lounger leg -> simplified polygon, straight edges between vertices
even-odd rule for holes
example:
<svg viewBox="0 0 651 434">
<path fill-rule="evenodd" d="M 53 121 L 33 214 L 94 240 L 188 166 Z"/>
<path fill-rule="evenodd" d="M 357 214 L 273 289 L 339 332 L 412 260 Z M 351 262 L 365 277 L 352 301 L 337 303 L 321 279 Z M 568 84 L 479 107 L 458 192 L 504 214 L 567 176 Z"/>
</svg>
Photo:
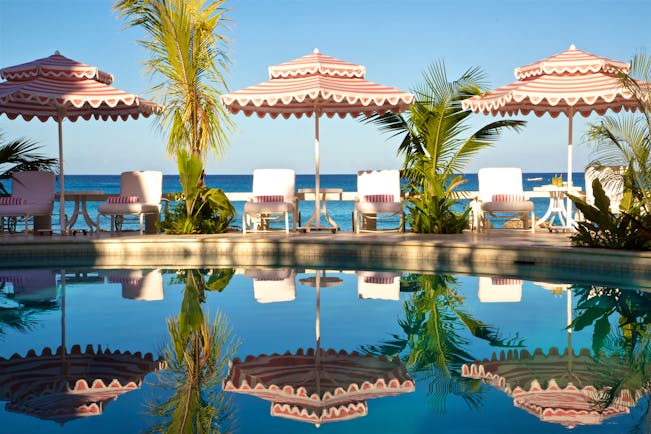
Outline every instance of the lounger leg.
<svg viewBox="0 0 651 434">
<path fill-rule="evenodd" d="M 246 235 L 247 230 L 246 213 L 243 213 L 242 218 L 242 225 L 243 235 Z"/>
<path fill-rule="evenodd" d="M 289 212 L 285 212 L 285 233 L 288 234 L 289 234 Z"/>
<path fill-rule="evenodd" d="M 353 215 L 353 224 L 355 233 L 359 234 L 360 227 L 359 218 L 359 214 L 357 210 L 354 210 Z"/>
<path fill-rule="evenodd" d="M 531 215 L 531 232 L 534 233 L 535 233 L 535 214 L 532 210 Z"/>
<path fill-rule="evenodd" d="M 143 218 L 144 214 L 142 212 L 139 216 L 139 234 L 142 235 L 143 233 Z"/>
</svg>

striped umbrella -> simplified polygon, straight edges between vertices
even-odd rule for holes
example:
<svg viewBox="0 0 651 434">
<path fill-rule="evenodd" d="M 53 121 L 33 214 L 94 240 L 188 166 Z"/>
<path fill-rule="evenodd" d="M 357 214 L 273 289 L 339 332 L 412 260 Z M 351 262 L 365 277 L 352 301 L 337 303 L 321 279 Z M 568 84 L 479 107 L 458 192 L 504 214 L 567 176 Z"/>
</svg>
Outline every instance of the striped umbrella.
<svg viewBox="0 0 651 434">
<path fill-rule="evenodd" d="M 639 110 L 638 103 L 632 93 L 624 87 L 617 75 L 619 70 L 627 74 L 631 68 L 629 64 L 578 50 L 573 44 L 570 49 L 537 62 L 515 69 L 515 75 L 518 81 L 493 90 L 482 96 L 475 96 L 463 101 L 463 108 L 491 115 L 509 115 L 534 113 L 537 117 L 547 114 L 555 118 L 564 113 L 569 119 L 567 168 L 568 190 L 572 185 L 572 124 L 574 115 L 578 113 L 585 117 L 593 113 L 604 114 L 608 109 L 617 112 L 622 110 L 633 111 Z M 568 227 L 571 221 L 571 203 L 568 197 Z"/>
<path fill-rule="evenodd" d="M 22 413 L 63 424 L 73 419 L 99 415 L 107 404 L 125 393 L 139 388 L 145 375 L 165 367 L 163 360 L 155 360 L 150 352 L 146 354 L 104 350 L 88 346 L 83 352 L 78 344 L 68 352 L 60 346 L 55 353 L 46 347 L 40 355 L 31 349 L 25 356 L 14 355 L 8 359 L 0 358 L 0 400 L 8 401 L 6 408 L 12 412 Z"/>
<path fill-rule="evenodd" d="M 601 424 L 605 419 L 622 414 L 628 414 L 633 407 L 646 391 L 642 390 L 634 391 L 622 390 L 610 405 L 606 406 L 600 402 L 607 390 L 596 385 L 608 378 L 615 378 L 621 374 L 622 367 L 613 359 L 610 364 L 600 364 L 595 362 L 587 349 L 582 349 L 577 356 L 570 347 L 562 354 L 555 348 L 551 348 L 548 355 L 538 348 L 532 355 L 527 350 L 502 352 L 498 356 L 494 353 L 492 358 L 462 366 L 462 376 L 478 379 L 495 387 L 513 398 L 515 406 L 535 415 L 543 421 L 561 424 L 569 428 L 579 425 L 588 425 Z"/>
<path fill-rule="evenodd" d="M 66 118 L 73 122 L 80 118 L 86 120 L 92 119 L 113 120 L 143 117 L 161 113 L 163 108 L 152 102 L 142 99 L 137 96 L 110 86 L 113 80 L 113 76 L 96 68 L 65 57 L 57 51 L 54 55 L 23 64 L 0 69 L 0 78 L 5 79 L 0 85 L 0 114 L 5 114 L 10 120 L 21 116 L 27 121 L 36 118 L 44 122 L 52 117 L 58 124 L 59 156 L 60 223 L 62 232 L 65 232 L 65 202 L 62 121 Z"/>
<path fill-rule="evenodd" d="M 319 119 L 323 114 L 329 118 L 336 116 L 343 118 L 347 115 L 356 116 L 363 114 L 370 115 L 375 113 L 398 112 L 405 111 L 413 101 L 413 95 L 392 87 L 385 86 L 365 80 L 365 67 L 337 59 L 320 53 L 315 49 L 313 53 L 279 65 L 269 67 L 269 81 L 221 96 L 221 100 L 231 113 L 235 114 L 241 111 L 247 116 L 255 114 L 261 117 L 268 115 L 273 118 L 280 116 L 286 119 L 292 117 L 315 116 L 315 206 L 314 211 L 315 229 L 320 229 L 320 168 Z M 310 227 L 311 219 L 305 227 Z"/>
<path fill-rule="evenodd" d="M 272 402 L 271 415 L 279 416 L 316 424 L 346 420 L 367 415 L 366 400 L 386 396 L 391 396 L 415 391 L 414 382 L 409 378 L 404 364 L 397 358 L 391 359 L 352 352 L 316 349 L 311 348 L 306 351 L 300 349 L 294 353 L 248 356 L 244 361 L 237 358 L 231 361 L 228 374 L 224 381 L 224 390 L 231 392 L 252 395 Z"/>
</svg>

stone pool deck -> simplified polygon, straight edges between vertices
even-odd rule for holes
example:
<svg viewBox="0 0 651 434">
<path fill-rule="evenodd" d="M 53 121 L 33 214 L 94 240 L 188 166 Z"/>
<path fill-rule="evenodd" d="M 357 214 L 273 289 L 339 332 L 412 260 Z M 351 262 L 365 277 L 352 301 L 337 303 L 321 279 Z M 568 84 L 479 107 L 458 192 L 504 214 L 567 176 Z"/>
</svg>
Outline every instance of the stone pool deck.
<svg viewBox="0 0 651 434">
<path fill-rule="evenodd" d="M 628 286 L 651 288 L 651 252 L 636 252 L 572 247 L 567 234 L 542 231 L 533 234 L 523 231 L 495 230 L 487 233 L 466 232 L 454 235 L 425 235 L 409 233 L 370 233 L 358 235 L 350 232 L 292 233 L 251 233 L 244 235 L 240 232 L 212 235 L 139 235 L 135 233 L 63 236 L 33 236 L 29 234 L 0 234 L 0 268 L 11 268 L 35 266 L 60 267 L 138 268 L 231 267 L 282 267 L 342 269 L 381 269 L 423 273 L 443 273 L 492 275 L 502 277 L 517 276 L 524 279 L 558 282 L 602 282 L 610 285 L 624 283 Z"/>
</svg>

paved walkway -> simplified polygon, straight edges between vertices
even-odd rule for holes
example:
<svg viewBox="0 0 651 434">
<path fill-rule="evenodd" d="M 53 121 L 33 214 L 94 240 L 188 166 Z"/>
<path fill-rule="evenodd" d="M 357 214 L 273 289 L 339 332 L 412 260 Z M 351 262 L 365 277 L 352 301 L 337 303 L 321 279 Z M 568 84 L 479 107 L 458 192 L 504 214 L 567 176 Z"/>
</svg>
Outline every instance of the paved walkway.
<svg viewBox="0 0 651 434">
<path fill-rule="evenodd" d="M 651 288 L 651 252 L 640 252 L 572 247 L 567 234 L 542 231 L 532 234 L 528 231 L 508 230 L 495 230 L 481 234 L 469 232 L 452 235 L 425 235 L 410 233 L 377 233 L 355 234 L 350 232 L 292 233 L 249 233 L 245 236 L 240 232 L 210 235 L 140 235 L 134 233 L 64 236 L 33 236 L 29 234 L 0 234 L 0 267 L 48 266 L 57 267 L 73 266 L 154 268 L 260 266 L 343 269 L 389 269 L 420 273 L 445 272 L 502 276 L 515 276 L 532 280 L 603 282 L 612 285 L 624 282 L 628 285 Z"/>
</svg>

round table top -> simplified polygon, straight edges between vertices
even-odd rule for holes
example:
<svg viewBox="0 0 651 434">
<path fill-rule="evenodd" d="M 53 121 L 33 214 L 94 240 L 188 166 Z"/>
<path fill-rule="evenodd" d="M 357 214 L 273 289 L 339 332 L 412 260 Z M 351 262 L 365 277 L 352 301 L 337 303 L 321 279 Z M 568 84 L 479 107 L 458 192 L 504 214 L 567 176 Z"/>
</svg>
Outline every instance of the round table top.
<svg viewBox="0 0 651 434">
<path fill-rule="evenodd" d="M 340 188 L 320 188 L 319 191 L 321 193 L 342 193 L 344 189 Z M 302 188 L 298 190 L 298 193 L 316 193 L 316 188 Z"/>
</svg>

